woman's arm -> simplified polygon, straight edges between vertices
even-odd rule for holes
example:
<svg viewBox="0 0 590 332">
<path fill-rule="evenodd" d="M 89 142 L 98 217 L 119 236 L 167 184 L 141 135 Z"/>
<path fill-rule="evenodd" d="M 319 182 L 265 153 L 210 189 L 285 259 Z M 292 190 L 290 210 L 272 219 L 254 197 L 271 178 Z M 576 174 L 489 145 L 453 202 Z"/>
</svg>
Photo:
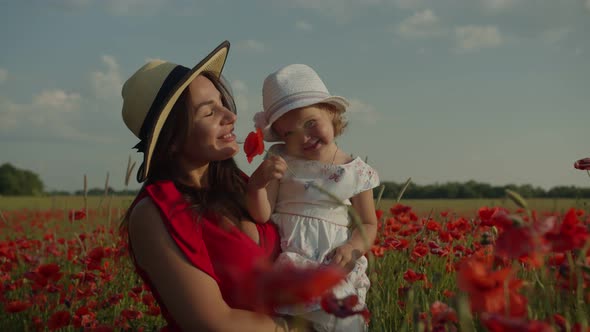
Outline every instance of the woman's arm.
<svg viewBox="0 0 590 332">
<path fill-rule="evenodd" d="M 228 306 L 223 299 L 219 288 L 215 280 L 209 275 L 190 264 L 172 240 L 160 216 L 158 209 L 150 199 L 146 198 L 137 204 L 131 214 L 129 224 L 129 234 L 134 256 L 139 266 L 146 272 L 168 310 L 174 319 L 184 331 L 286 331 L 280 321 L 276 322 L 269 316 L 249 311 L 233 309 Z"/>
</svg>

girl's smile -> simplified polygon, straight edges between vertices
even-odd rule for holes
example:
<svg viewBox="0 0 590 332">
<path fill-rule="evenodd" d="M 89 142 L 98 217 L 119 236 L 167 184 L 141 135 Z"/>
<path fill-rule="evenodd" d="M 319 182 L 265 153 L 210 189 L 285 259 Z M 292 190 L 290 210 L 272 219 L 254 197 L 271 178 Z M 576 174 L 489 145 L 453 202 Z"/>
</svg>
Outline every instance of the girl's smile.
<svg viewBox="0 0 590 332">
<path fill-rule="evenodd" d="M 317 105 L 310 106 L 292 110 L 285 114 L 275 121 L 273 128 L 285 143 L 287 153 L 292 156 L 310 160 L 329 161 L 333 158 L 335 146 L 334 137 L 334 128 L 332 120 L 332 113 L 324 109 Z"/>
</svg>

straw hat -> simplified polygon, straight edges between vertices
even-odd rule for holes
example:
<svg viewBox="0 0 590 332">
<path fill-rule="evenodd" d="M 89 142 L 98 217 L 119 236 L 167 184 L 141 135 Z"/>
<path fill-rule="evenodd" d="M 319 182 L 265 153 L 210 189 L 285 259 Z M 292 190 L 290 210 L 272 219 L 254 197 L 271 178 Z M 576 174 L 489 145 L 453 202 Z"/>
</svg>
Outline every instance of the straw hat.
<svg viewBox="0 0 590 332">
<path fill-rule="evenodd" d="M 327 103 L 335 106 L 338 111 L 344 112 L 350 103 L 344 98 L 339 96 L 332 96 L 319 76 L 311 67 L 303 64 L 292 64 L 286 66 L 271 74 L 265 80 L 263 86 L 263 107 L 264 111 L 256 113 L 254 117 L 255 126 L 261 129 L 264 135 L 264 139 L 269 142 L 280 141 L 281 139 L 274 134 L 271 127 L 274 122 L 288 111 L 321 103 Z"/>
<path fill-rule="evenodd" d="M 149 173 L 151 158 L 161 130 L 173 106 L 187 86 L 200 74 L 205 71 L 211 72 L 219 78 L 224 66 L 230 45 L 229 41 L 224 41 L 210 53 L 192 69 L 172 63 L 158 60 L 148 62 L 133 74 L 125 83 L 122 89 L 123 103 L 122 114 L 124 122 L 134 135 L 141 140 L 134 148 L 144 153 L 143 162 L 138 170 L 137 177 L 137 182 L 144 182 Z"/>
</svg>

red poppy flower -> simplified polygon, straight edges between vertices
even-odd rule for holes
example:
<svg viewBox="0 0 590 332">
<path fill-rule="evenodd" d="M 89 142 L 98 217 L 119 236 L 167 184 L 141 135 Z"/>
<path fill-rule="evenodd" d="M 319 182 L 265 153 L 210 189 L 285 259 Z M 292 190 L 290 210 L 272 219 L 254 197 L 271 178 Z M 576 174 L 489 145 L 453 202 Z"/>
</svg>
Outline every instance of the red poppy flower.
<svg viewBox="0 0 590 332">
<path fill-rule="evenodd" d="M 16 300 L 6 303 L 4 306 L 4 310 L 9 313 L 16 313 L 21 312 L 27 309 L 33 305 L 30 301 L 24 301 Z"/>
<path fill-rule="evenodd" d="M 330 293 L 322 297 L 321 303 L 322 309 L 326 312 L 335 316 L 339 318 L 343 318 L 359 314 L 364 318 L 368 324 L 370 317 L 370 313 L 366 306 L 359 309 L 355 309 L 358 305 L 358 299 L 357 295 L 351 295 L 346 297 L 342 299 L 337 299 L 333 293 Z"/>
<path fill-rule="evenodd" d="M 584 159 L 577 160 L 574 164 L 574 168 L 581 170 L 590 170 L 590 158 L 582 158 Z"/>
<path fill-rule="evenodd" d="M 62 277 L 63 273 L 61 273 L 58 265 L 54 263 L 39 265 L 36 269 L 37 270 L 25 272 L 24 277 L 29 280 L 33 281 L 36 286 L 43 287 L 47 285 L 49 281 L 56 282 Z"/>
<path fill-rule="evenodd" d="M 541 236 L 536 232 L 534 228 L 529 226 L 512 226 L 502 232 L 496 241 L 495 252 L 500 258 L 517 259 L 527 258 L 528 259 L 532 259 L 532 262 L 536 262 L 535 258 L 541 253 L 544 252 L 544 248 Z M 540 264 L 541 260 L 536 263 Z"/>
<path fill-rule="evenodd" d="M 67 311 L 65 311 L 61 310 L 63 311 L 58 311 L 53 314 L 52 315 L 49 319 L 47 323 L 48 328 L 51 330 L 55 330 L 60 329 L 69 325 L 71 320 L 71 314 Z"/>
<path fill-rule="evenodd" d="M 415 282 L 419 280 L 423 280 L 426 281 L 426 275 L 421 273 L 418 273 L 411 269 L 409 269 L 404 273 L 403 277 L 405 280 L 411 283 Z"/>
<path fill-rule="evenodd" d="M 432 319 L 432 323 L 433 327 L 438 327 L 437 331 L 440 330 L 444 331 L 444 325 L 448 323 L 457 323 L 458 321 L 457 315 L 454 309 L 449 307 L 448 305 L 444 303 L 439 301 L 435 301 L 435 302 L 431 304 L 430 311 Z"/>
<path fill-rule="evenodd" d="M 411 211 L 411 207 L 398 203 L 391 207 L 390 210 L 391 214 L 395 216 Z"/>
<path fill-rule="evenodd" d="M 72 210 L 70 211 L 68 216 L 70 221 L 80 220 L 85 218 L 86 217 L 86 213 L 82 210 Z"/>
<path fill-rule="evenodd" d="M 561 224 L 555 226 L 545 234 L 544 238 L 550 243 L 552 251 L 558 253 L 584 247 L 586 241 L 590 238 L 590 234 L 584 224 L 579 219 L 574 208 L 571 208 L 565 215 Z"/>
<path fill-rule="evenodd" d="M 260 155 L 264 152 L 264 147 L 263 134 L 260 128 L 256 128 L 258 129 L 254 132 L 250 132 L 247 137 L 244 143 L 244 151 L 246 154 L 248 162 L 251 163 L 255 156 Z"/>
<path fill-rule="evenodd" d="M 136 310 L 130 309 L 123 309 L 121 312 L 121 317 L 122 317 L 127 320 L 132 320 L 141 319 L 143 315 L 142 314 L 142 313 Z"/>
<path fill-rule="evenodd" d="M 485 257 L 481 258 L 473 257 L 461 263 L 459 269 L 457 278 L 459 288 L 469 294 L 472 312 L 481 312 L 505 314 L 505 309 L 509 307 L 509 315 L 513 317 L 521 317 L 526 314 L 527 299 L 517 292 L 524 282 L 513 277 L 513 271 L 509 268 L 493 271 L 491 269 L 492 259 Z"/>
<path fill-rule="evenodd" d="M 383 210 L 378 209 L 374 212 L 376 212 L 376 216 L 378 221 L 381 220 L 381 216 L 382 217 L 384 212 L 383 211 Z"/>
</svg>

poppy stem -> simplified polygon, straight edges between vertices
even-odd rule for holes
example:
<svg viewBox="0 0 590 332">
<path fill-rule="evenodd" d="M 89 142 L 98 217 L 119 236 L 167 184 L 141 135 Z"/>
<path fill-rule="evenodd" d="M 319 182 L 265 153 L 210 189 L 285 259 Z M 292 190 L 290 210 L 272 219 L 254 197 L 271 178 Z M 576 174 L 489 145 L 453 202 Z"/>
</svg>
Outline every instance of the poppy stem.
<svg viewBox="0 0 590 332">
<path fill-rule="evenodd" d="M 1 209 L 0 210 L 0 218 L 6 227 L 10 226 L 9 225 L 8 222 L 5 217 Z"/>
</svg>

